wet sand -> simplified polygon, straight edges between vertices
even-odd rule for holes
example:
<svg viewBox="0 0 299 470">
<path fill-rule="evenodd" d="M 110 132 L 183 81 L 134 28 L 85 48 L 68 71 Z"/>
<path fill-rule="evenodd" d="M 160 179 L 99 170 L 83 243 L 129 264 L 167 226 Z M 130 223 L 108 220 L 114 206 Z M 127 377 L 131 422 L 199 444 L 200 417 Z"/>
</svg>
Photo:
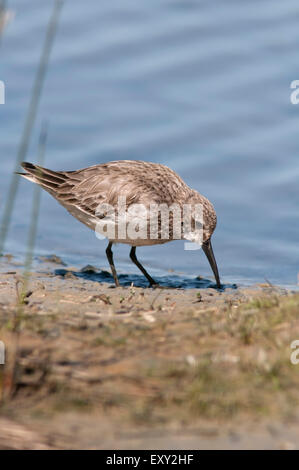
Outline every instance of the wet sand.
<svg viewBox="0 0 299 470">
<path fill-rule="evenodd" d="M 290 343 L 299 337 L 299 295 L 267 284 L 245 288 L 228 287 L 222 292 L 210 287 L 187 289 L 153 289 L 131 286 L 114 288 L 108 273 L 94 273 L 91 267 L 81 272 L 58 264 L 62 260 L 52 259 L 56 263 L 42 262 L 39 271 L 32 273 L 23 300 L 22 293 L 22 270 L 10 263 L 0 276 L 0 338 L 6 345 L 6 365 L 0 367 L 2 405 L 0 415 L 0 448 L 107 448 L 111 449 L 176 448 L 298 448 L 298 405 L 299 367 L 290 363 Z M 98 275 L 106 278 L 106 282 L 98 282 Z"/>
</svg>

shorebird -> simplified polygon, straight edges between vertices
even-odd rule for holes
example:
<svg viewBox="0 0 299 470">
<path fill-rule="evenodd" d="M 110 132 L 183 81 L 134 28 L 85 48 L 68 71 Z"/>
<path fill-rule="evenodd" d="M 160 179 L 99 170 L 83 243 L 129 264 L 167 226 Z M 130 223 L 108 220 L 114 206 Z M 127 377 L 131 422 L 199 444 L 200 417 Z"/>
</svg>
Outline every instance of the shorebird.
<svg viewBox="0 0 299 470">
<path fill-rule="evenodd" d="M 120 196 L 125 200 L 126 214 L 130 213 L 131 209 L 137 205 L 145 207 L 146 211 L 153 205 L 163 205 L 171 208 L 173 204 L 182 209 L 190 206 L 193 232 L 182 230 L 179 238 L 200 243 L 213 271 L 218 289 L 221 287 L 220 279 L 211 241 L 212 235 L 216 227 L 217 219 L 214 207 L 208 199 L 189 187 L 174 171 L 164 165 L 141 161 L 123 160 L 105 163 L 74 171 L 55 171 L 27 162 L 21 164 L 27 173 L 18 173 L 23 177 L 39 185 L 47 191 L 76 218 L 90 228 L 96 230 L 99 223 L 108 220 L 113 220 L 114 226 L 120 223 L 120 210 L 116 211 L 116 218 L 111 218 L 111 207 L 116 209 Z M 147 226 L 146 237 L 121 235 L 119 230 L 108 237 L 108 244 L 106 254 L 116 286 L 120 286 L 113 259 L 112 244 L 117 243 L 125 243 L 131 245 L 130 258 L 148 280 L 151 287 L 159 286 L 138 260 L 136 256 L 136 246 L 142 246 L 166 243 L 178 238 L 174 236 L 174 214 L 169 212 L 169 231 L 166 237 L 160 215 L 158 219 L 157 232 L 154 237 Z M 202 223 L 200 229 L 195 220 L 194 208 L 198 206 L 202 207 Z M 149 211 L 143 217 L 148 223 Z M 109 208 L 104 210 L 98 210 L 99 206 Z M 136 222 L 136 214 L 133 210 L 133 218 Z M 107 234 L 104 229 L 101 233 Z"/>
</svg>

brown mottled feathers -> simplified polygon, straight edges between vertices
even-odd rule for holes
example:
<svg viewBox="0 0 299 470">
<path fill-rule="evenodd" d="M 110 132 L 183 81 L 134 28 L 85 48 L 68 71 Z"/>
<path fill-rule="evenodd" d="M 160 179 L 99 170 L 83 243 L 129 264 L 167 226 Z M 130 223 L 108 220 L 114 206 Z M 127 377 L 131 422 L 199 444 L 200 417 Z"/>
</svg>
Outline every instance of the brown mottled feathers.
<svg viewBox="0 0 299 470">
<path fill-rule="evenodd" d="M 55 198 L 62 202 L 75 204 L 90 213 L 94 213 L 96 207 L 103 202 L 113 205 L 117 204 L 119 194 L 127 197 L 128 204 L 138 203 L 147 205 L 148 201 L 159 203 L 165 203 L 170 204 L 177 201 L 177 195 L 179 191 L 180 199 L 185 198 L 191 191 L 179 176 L 164 165 L 138 161 L 124 161 L 106 163 L 75 171 L 63 172 L 57 172 L 27 163 L 22 163 L 23 167 L 34 179 L 38 183 L 53 194 Z"/>
<path fill-rule="evenodd" d="M 21 164 L 26 171 L 22 176 L 34 182 L 39 184 L 60 202 L 68 211 L 82 222 L 92 228 L 93 226 L 86 216 L 94 217 L 97 206 L 104 203 L 116 207 L 119 195 L 126 197 L 127 207 L 134 203 L 143 204 L 148 207 L 150 203 L 165 204 L 170 205 L 174 203 L 182 204 L 191 203 L 202 203 L 204 212 L 204 231 L 211 235 L 216 225 L 216 215 L 212 205 L 206 198 L 190 188 L 186 184 L 174 171 L 161 164 L 139 161 L 123 160 L 121 161 L 114 161 L 74 171 L 54 171 L 25 162 Z"/>
</svg>

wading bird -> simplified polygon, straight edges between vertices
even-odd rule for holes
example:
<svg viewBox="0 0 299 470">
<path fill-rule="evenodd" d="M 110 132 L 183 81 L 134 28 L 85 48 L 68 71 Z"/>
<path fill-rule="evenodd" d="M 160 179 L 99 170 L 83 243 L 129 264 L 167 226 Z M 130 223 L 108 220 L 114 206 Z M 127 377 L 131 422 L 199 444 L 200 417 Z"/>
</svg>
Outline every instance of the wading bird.
<svg viewBox="0 0 299 470">
<path fill-rule="evenodd" d="M 209 200 L 196 191 L 188 187 L 184 181 L 172 170 L 161 164 L 139 161 L 124 160 L 105 163 L 74 171 L 54 171 L 26 162 L 21 164 L 27 173 L 18 173 L 25 178 L 39 185 L 47 191 L 76 218 L 90 228 L 97 231 L 97 226 L 101 226 L 100 232 L 107 235 L 109 241 L 106 253 L 116 286 L 120 286 L 113 259 L 112 243 L 125 243 L 131 245 L 130 258 L 149 281 L 151 287 L 158 286 L 136 257 L 136 246 L 160 244 L 179 238 L 199 243 L 207 257 L 215 277 L 217 288 L 221 287 L 219 274 L 211 243 L 211 237 L 216 227 L 217 217 L 213 206 Z M 179 209 L 179 224 L 182 228 L 178 238 L 175 228 L 177 223 L 174 210 L 169 213 L 168 227 L 165 232 L 165 222 L 160 213 L 156 220 L 156 231 L 151 230 L 150 223 L 150 208 L 160 206 L 169 208 L 174 207 Z M 131 223 L 144 225 L 146 236 L 140 236 L 137 230 L 133 230 L 133 236 L 129 236 L 125 233 L 120 235 L 120 222 L 125 220 L 126 227 Z M 185 206 L 190 208 L 191 223 L 186 231 L 182 222 L 182 213 Z M 202 223 L 198 224 L 195 215 L 195 207 L 201 207 Z M 125 215 L 120 215 L 119 202 L 120 196 L 125 203 Z M 116 230 L 109 233 L 103 228 L 111 223 Z M 142 215 L 137 211 L 132 211 L 136 206 L 146 208 Z"/>
</svg>

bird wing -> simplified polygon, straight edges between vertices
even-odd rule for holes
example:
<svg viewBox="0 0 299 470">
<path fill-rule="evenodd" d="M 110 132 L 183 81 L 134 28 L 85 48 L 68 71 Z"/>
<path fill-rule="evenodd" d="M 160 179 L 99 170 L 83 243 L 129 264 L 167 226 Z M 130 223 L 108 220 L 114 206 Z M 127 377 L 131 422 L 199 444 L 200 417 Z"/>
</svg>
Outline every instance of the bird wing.
<svg viewBox="0 0 299 470">
<path fill-rule="evenodd" d="M 46 190 L 75 217 L 92 229 L 98 219 L 109 217 L 109 207 L 118 208 L 120 196 L 124 208 L 127 212 L 135 204 L 141 204 L 149 210 L 150 204 L 165 204 L 169 206 L 174 202 L 178 202 L 177 193 L 183 201 L 191 190 L 174 171 L 163 165 L 149 162 L 123 160 L 102 164 L 75 171 L 58 172 L 27 163 L 21 164 L 27 172 L 23 176 L 39 184 Z M 111 208 L 111 213 L 115 211 Z"/>
<path fill-rule="evenodd" d="M 25 162 L 21 165 L 29 174 L 22 175 L 42 186 L 52 194 L 58 201 L 76 205 L 87 212 L 94 212 L 98 204 L 105 203 L 115 206 L 120 195 L 126 197 L 128 206 L 135 203 L 148 205 L 149 201 L 156 203 L 165 203 L 170 204 L 177 200 L 176 194 L 179 190 L 182 199 L 190 190 L 177 174 L 164 165 L 139 161 L 129 161 L 125 160 L 106 163 L 75 171 L 58 172 Z"/>
</svg>

